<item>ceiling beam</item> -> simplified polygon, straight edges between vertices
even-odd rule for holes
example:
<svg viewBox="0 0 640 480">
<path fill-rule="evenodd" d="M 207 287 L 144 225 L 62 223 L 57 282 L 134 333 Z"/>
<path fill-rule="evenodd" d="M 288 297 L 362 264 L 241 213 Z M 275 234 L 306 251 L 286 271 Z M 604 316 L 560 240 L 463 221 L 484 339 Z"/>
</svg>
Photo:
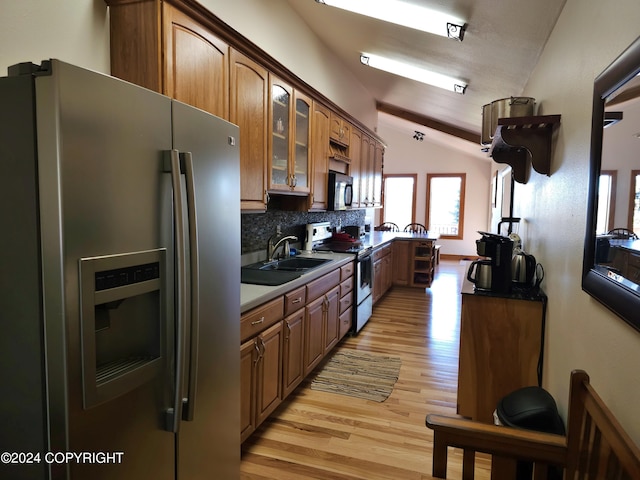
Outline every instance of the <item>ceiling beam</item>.
<svg viewBox="0 0 640 480">
<path fill-rule="evenodd" d="M 440 131 L 453 136 L 467 140 L 474 143 L 480 144 L 480 135 L 476 133 L 448 124 L 441 122 L 420 114 L 406 110 L 381 102 L 377 102 L 376 107 L 378 111 L 389 114 L 426 127 Z"/>
</svg>

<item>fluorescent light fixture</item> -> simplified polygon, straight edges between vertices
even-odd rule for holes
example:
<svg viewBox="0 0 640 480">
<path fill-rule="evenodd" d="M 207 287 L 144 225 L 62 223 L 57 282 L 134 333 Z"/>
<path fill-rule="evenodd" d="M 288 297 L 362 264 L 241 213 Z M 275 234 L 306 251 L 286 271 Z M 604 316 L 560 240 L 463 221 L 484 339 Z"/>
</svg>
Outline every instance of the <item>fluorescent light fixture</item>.
<svg viewBox="0 0 640 480">
<path fill-rule="evenodd" d="M 462 41 L 466 25 L 462 19 L 417 5 L 397 0 L 316 0 L 316 2 L 353 12 L 359 14 L 426 32 L 456 39 Z"/>
<path fill-rule="evenodd" d="M 366 53 L 362 53 L 360 59 L 362 64 L 397 75 L 452 91 L 460 94 L 464 94 L 467 87 L 466 82 L 450 77 L 394 60 L 379 56 Z"/>
</svg>

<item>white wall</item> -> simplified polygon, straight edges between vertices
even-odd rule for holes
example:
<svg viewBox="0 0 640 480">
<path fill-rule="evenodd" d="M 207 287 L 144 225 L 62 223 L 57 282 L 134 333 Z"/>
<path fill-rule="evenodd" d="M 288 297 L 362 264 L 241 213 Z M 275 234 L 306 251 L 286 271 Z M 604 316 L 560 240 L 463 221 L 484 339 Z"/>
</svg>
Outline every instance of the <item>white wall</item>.
<svg viewBox="0 0 640 480">
<path fill-rule="evenodd" d="M 441 254 L 468 255 L 477 256 L 475 240 L 481 237 L 476 231 L 486 231 L 488 227 L 490 188 L 492 165 L 485 155 L 480 153 L 480 145 L 449 137 L 449 145 L 439 140 L 443 136 L 425 127 L 418 130 L 426 133 L 423 141 L 413 140 L 414 128 L 419 128 L 407 122 L 388 122 L 383 119 L 379 121 L 379 134 L 388 144 L 384 159 L 384 174 L 417 174 L 416 207 L 416 223 L 426 223 L 426 205 L 427 173 L 466 173 L 466 178 L 463 240 L 449 240 L 441 239 L 437 242 L 442 245 Z M 474 153 L 449 146 L 461 142 L 468 143 Z"/>
<path fill-rule="evenodd" d="M 66 0 L 51 1 L 31 0 L 9 1 L 3 0 L 0 10 L 0 76 L 5 76 L 8 66 L 21 62 L 29 62 L 40 63 L 43 59 L 55 58 L 105 73 L 109 73 L 109 31 L 106 5 L 103 0 Z"/>
<path fill-rule="evenodd" d="M 562 410 L 566 411 L 569 373 L 572 369 L 579 368 L 588 371 L 594 386 L 635 441 L 640 445 L 640 423 L 638 411 L 640 396 L 640 332 L 634 330 L 581 290 L 581 273 L 586 213 L 593 79 L 609 64 L 638 36 L 640 21 L 640 3 L 636 0 L 618 0 L 614 3 L 597 0 L 568 0 L 555 28 L 523 94 L 535 97 L 543 114 L 561 114 L 562 118 L 550 178 L 533 172 L 527 185 L 516 185 L 516 213 L 527 219 L 527 234 L 524 240 L 529 249 L 544 266 L 546 274 L 543 286 L 549 297 L 543 382 L 559 402 Z"/>
</svg>

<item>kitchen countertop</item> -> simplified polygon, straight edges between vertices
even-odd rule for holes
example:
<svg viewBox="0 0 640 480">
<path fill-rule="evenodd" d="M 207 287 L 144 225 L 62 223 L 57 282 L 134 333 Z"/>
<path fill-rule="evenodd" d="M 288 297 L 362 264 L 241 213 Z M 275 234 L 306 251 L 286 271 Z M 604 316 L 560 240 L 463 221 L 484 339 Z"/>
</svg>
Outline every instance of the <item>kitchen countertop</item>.
<svg viewBox="0 0 640 480">
<path fill-rule="evenodd" d="M 291 281 L 280 285 L 272 286 L 241 283 L 241 314 L 268 301 L 280 295 L 282 295 L 292 290 L 326 274 L 333 270 L 354 260 L 354 255 L 350 254 L 327 252 L 303 252 L 296 256 L 302 258 L 315 258 L 328 259 L 332 260 L 310 271 Z"/>
<path fill-rule="evenodd" d="M 241 283 L 241 314 L 278 296 L 286 293 L 354 260 L 354 254 L 326 252 L 312 252 L 302 251 L 297 257 L 304 258 L 325 258 L 333 260 L 291 281 L 281 285 L 273 286 L 250 284 Z M 376 248 L 395 239 L 436 240 L 438 235 L 424 235 L 401 232 L 384 232 L 372 231 L 361 240 L 363 245 Z"/>
</svg>

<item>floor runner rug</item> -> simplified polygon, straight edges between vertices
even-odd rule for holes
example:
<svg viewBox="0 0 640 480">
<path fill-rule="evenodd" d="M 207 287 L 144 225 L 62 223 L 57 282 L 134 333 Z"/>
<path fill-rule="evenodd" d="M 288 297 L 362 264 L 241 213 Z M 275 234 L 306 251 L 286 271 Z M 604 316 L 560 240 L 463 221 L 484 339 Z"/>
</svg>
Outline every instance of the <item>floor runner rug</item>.
<svg viewBox="0 0 640 480">
<path fill-rule="evenodd" d="M 356 397 L 379 402 L 386 400 L 391 393 L 398 378 L 401 364 L 401 358 L 397 357 L 379 355 L 367 353 L 355 350 L 343 350 L 333 354 L 331 358 L 320 367 L 311 383 L 311 389 Z"/>
</svg>

